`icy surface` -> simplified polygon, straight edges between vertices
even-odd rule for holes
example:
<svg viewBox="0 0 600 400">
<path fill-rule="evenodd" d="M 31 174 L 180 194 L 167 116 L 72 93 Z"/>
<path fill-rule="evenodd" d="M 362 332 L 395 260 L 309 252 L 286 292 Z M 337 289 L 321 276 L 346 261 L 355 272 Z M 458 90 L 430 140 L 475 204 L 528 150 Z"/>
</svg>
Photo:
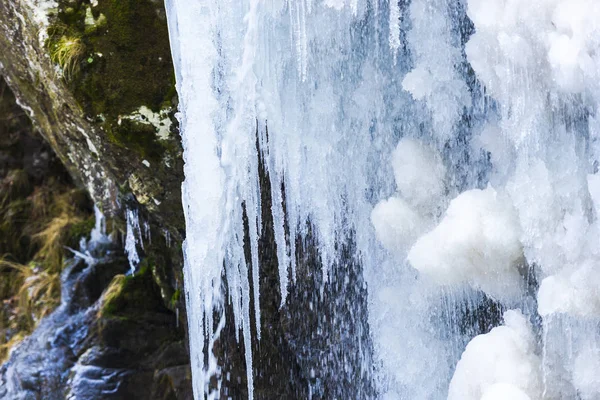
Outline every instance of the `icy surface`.
<svg viewBox="0 0 600 400">
<path fill-rule="evenodd" d="M 598 221 L 600 198 L 600 120 L 598 113 L 600 94 L 600 3 L 594 0 L 419 0 L 392 2 L 381 0 L 166 0 L 180 103 L 179 117 L 185 154 L 184 206 L 186 218 L 185 273 L 195 398 L 219 398 L 219 384 L 209 390 L 210 378 L 220 378 L 220 366 L 211 349 L 224 324 L 224 302 L 232 304 L 234 321 L 246 348 L 261 335 L 251 338 L 251 314 L 260 327 L 258 244 L 262 219 L 258 167 L 260 157 L 271 182 L 272 213 L 283 308 L 296 272 L 295 238 L 308 236 L 307 221 L 319 245 L 323 277 L 327 279 L 333 262 L 344 262 L 338 246 L 352 236 L 369 292 L 369 321 L 380 397 L 387 399 L 445 399 L 450 391 L 451 399 L 570 399 L 577 390 L 589 399 L 597 386 L 580 365 L 596 365 L 581 355 L 584 348 L 600 343 L 593 327 L 600 318 L 600 228 Z M 495 327 L 494 312 L 511 308 L 522 309 L 505 314 L 505 326 Z M 245 351 L 249 393 L 252 398 L 252 352 Z M 249 261 L 244 255 L 244 213 L 248 222 Z M 226 279 L 228 294 L 222 293 L 222 279 Z"/>
</svg>

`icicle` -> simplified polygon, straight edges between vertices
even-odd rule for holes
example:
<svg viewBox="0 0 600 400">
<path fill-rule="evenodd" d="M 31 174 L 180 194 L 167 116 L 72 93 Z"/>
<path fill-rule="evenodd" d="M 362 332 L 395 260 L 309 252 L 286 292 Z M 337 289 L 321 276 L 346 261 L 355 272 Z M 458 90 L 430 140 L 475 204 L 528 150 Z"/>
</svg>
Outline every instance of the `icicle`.
<svg viewBox="0 0 600 400">
<path fill-rule="evenodd" d="M 389 44 L 394 56 L 394 61 L 399 49 L 401 45 L 400 38 L 400 24 L 401 12 L 399 2 L 399 0 L 389 0 Z"/>
<path fill-rule="evenodd" d="M 144 237 L 151 245 L 151 232 L 150 225 L 148 221 L 144 221 L 143 224 L 144 233 Z"/>
<path fill-rule="evenodd" d="M 283 208 L 283 201 L 281 187 L 281 181 L 278 172 L 272 169 L 270 172 L 272 185 L 271 189 L 272 203 L 273 225 L 279 268 L 279 276 L 281 300 L 281 306 L 284 305 L 288 295 L 289 275 L 288 269 L 290 264 L 287 249 L 285 233 L 285 218 Z"/>
<path fill-rule="evenodd" d="M 126 228 L 125 251 L 127 255 L 130 266 L 130 273 L 134 274 L 137 267 L 140 261 L 140 258 L 137 251 L 137 247 L 138 243 L 143 249 L 143 241 L 141 236 L 141 232 L 139 224 L 138 210 L 132 210 L 126 209 Z"/>
</svg>

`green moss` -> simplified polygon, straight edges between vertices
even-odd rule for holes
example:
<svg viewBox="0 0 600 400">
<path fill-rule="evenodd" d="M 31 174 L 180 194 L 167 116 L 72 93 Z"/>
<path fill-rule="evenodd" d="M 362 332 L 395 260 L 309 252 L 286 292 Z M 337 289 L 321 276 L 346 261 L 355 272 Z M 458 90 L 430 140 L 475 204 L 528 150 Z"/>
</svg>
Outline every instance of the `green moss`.
<svg viewBox="0 0 600 400">
<path fill-rule="evenodd" d="M 95 217 L 91 216 L 81 221 L 70 226 L 66 242 L 68 247 L 76 248 L 81 238 L 89 236 L 95 225 Z"/>
<path fill-rule="evenodd" d="M 143 158 L 156 162 L 160 159 L 164 149 L 156 139 L 156 131 L 154 127 L 150 125 L 141 123 L 127 119 L 122 119 L 121 122 L 113 126 L 107 126 L 107 137 L 113 144 L 133 150 Z"/>
<path fill-rule="evenodd" d="M 140 267 L 139 272 L 132 276 L 116 275 L 103 296 L 103 302 L 100 311 L 100 317 L 118 317 L 123 318 L 134 317 L 140 313 L 161 311 L 165 310 L 160 297 L 158 293 L 158 289 L 153 280 L 151 269 L 146 260 Z"/>
<path fill-rule="evenodd" d="M 181 294 L 181 290 L 179 289 L 177 289 L 172 295 L 170 303 L 172 308 L 176 307 L 179 302 Z"/>
<path fill-rule="evenodd" d="M 67 26 L 70 31 L 80 35 L 87 50 L 79 65 L 80 73 L 71 83 L 71 88 L 76 98 L 86 113 L 100 122 L 112 143 L 136 153 L 139 157 L 156 159 L 171 149 L 162 146 L 156 135 L 156 129 L 149 124 L 127 123 L 121 117 L 131 114 L 144 105 L 155 112 L 173 108 L 172 100 L 175 96 L 174 77 L 165 13 L 161 3 L 150 0 L 99 0 L 97 7 L 91 7 L 88 0 L 59 0 L 59 10 L 57 18 L 50 31 L 59 26 Z"/>
</svg>

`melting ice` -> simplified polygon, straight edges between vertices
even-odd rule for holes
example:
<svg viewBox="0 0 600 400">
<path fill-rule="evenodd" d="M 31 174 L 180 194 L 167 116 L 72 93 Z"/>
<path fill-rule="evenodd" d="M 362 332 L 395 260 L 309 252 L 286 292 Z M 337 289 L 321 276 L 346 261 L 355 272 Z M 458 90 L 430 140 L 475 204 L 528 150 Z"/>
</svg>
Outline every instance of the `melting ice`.
<svg viewBox="0 0 600 400">
<path fill-rule="evenodd" d="M 590 373 L 600 364 L 598 325 L 600 317 L 599 143 L 600 3 L 594 0 L 447 0 L 166 0 L 180 103 L 179 116 L 185 153 L 184 207 L 186 216 L 185 273 L 195 398 L 217 398 L 219 389 L 209 389 L 209 377 L 218 376 L 220 366 L 211 349 L 224 324 L 222 301 L 221 280 L 223 267 L 236 322 L 247 350 L 251 340 L 250 314 L 260 321 L 258 290 L 258 241 L 261 216 L 258 161 L 261 156 L 271 179 L 274 228 L 283 301 L 295 276 L 294 240 L 286 241 L 286 221 L 291 237 L 306 236 L 308 220 L 318 240 L 325 278 L 337 255 L 335 243 L 353 235 L 369 290 L 369 322 L 377 365 L 377 387 L 384 399 L 598 399 L 600 379 Z M 464 330 L 464 315 L 482 311 L 481 306 L 505 311 L 503 321 L 488 319 L 489 328 Z M 251 262 L 245 262 L 243 212 L 248 218 Z M 246 350 L 249 392 L 252 398 L 252 353 Z"/>
</svg>

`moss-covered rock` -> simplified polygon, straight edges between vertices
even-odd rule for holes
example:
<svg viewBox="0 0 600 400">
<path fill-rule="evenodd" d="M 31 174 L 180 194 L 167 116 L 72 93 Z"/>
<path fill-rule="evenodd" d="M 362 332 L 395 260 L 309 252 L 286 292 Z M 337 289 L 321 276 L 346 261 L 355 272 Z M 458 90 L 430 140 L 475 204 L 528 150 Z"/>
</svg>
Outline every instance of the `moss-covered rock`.
<svg viewBox="0 0 600 400">
<path fill-rule="evenodd" d="M 162 312 L 166 311 L 161 298 L 158 287 L 153 280 L 151 269 L 146 263 L 137 274 L 131 276 L 119 275 L 115 276 L 103 295 L 99 312 L 99 318 L 119 317 L 126 318 L 135 318 L 144 312 Z"/>
<path fill-rule="evenodd" d="M 54 61 L 62 70 L 71 90 L 89 118 L 97 121 L 104 131 L 109 142 L 134 153 L 144 160 L 159 164 L 165 155 L 175 156 L 177 151 L 169 141 L 169 136 L 175 132 L 167 132 L 151 118 L 140 118 L 140 110 L 147 110 L 152 113 L 172 115 L 174 108 L 173 102 L 176 97 L 173 67 L 170 52 L 165 12 L 162 6 L 151 0 L 99 0 L 96 5 L 84 0 L 61 0 L 59 4 L 58 13 L 49 31 L 49 38 L 46 45 Z M 64 52 L 72 56 L 63 56 Z"/>
</svg>

